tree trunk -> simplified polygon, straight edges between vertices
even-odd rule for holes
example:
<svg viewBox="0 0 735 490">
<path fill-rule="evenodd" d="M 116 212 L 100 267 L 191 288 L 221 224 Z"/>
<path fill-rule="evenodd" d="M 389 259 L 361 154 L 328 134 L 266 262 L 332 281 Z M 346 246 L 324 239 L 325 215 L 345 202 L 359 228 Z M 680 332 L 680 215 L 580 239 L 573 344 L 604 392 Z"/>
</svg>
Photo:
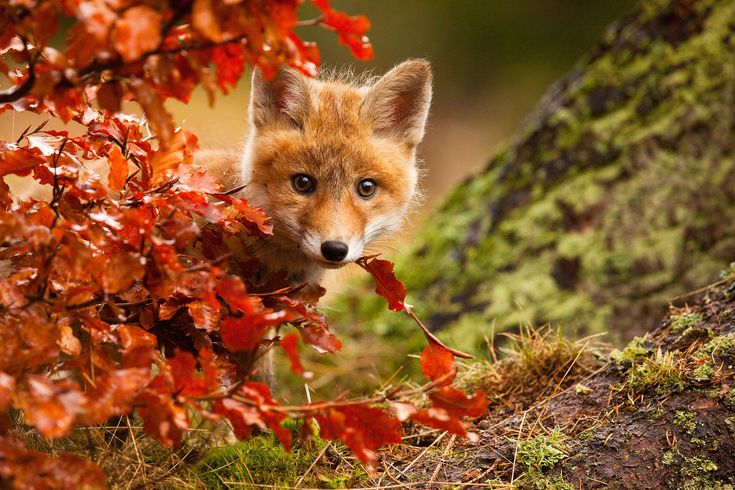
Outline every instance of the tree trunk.
<svg viewBox="0 0 735 490">
<path fill-rule="evenodd" d="M 730 0 L 647 0 L 637 12 L 611 26 L 601 42 L 569 74 L 552 87 L 506 149 L 492 159 L 486 169 L 455 188 L 440 209 L 427 219 L 410 252 L 399 259 L 398 275 L 407 285 L 410 301 L 429 327 L 461 349 L 476 349 L 490 332 L 517 328 L 519 322 L 560 324 L 569 332 L 610 332 L 623 338 L 654 328 L 672 297 L 710 282 L 735 256 L 735 61 L 735 2 Z M 386 311 L 376 298 L 358 291 L 342 301 L 343 314 L 331 314 L 335 323 L 400 335 L 405 351 L 416 351 L 422 340 L 406 340 L 405 332 L 415 330 L 407 319 Z"/>
</svg>

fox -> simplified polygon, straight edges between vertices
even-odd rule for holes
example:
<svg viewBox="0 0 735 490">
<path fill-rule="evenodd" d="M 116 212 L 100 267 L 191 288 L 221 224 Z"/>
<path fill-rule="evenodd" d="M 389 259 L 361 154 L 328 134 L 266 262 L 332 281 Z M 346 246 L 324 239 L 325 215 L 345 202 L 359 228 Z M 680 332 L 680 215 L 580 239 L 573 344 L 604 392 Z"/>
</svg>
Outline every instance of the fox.
<svg viewBox="0 0 735 490">
<path fill-rule="evenodd" d="M 272 79 L 266 79 L 260 69 L 253 69 L 248 116 L 249 130 L 236 170 L 236 181 L 244 188 L 239 194 L 270 217 L 275 232 L 266 240 L 245 240 L 249 249 L 267 271 L 285 274 L 289 284 L 319 284 L 326 270 L 340 268 L 359 259 L 369 245 L 400 228 L 409 209 L 416 198 L 419 174 L 416 149 L 424 137 L 432 96 L 432 74 L 429 63 L 422 59 L 412 59 L 400 63 L 382 76 L 365 79 L 329 74 L 310 78 L 291 68 L 282 67 Z"/>
</svg>

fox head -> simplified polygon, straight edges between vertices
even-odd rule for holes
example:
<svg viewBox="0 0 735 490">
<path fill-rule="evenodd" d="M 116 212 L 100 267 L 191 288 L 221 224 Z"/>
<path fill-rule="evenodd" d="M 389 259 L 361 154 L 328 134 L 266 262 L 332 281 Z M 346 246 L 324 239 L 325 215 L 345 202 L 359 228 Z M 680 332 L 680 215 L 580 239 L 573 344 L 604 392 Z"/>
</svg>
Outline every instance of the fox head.
<svg viewBox="0 0 735 490">
<path fill-rule="evenodd" d="M 265 244 L 272 267 L 295 272 L 307 272 L 314 268 L 336 268 L 358 259 L 370 243 L 399 227 L 416 193 L 418 174 L 415 149 L 423 137 L 432 94 L 429 62 L 409 59 L 382 76 L 361 84 L 342 79 L 310 79 L 291 69 L 283 68 L 272 80 L 265 80 L 259 70 L 254 70 L 249 112 L 250 131 L 242 164 L 242 179 L 247 185 L 245 193 L 253 204 L 264 209 L 274 222 L 275 236 Z"/>
</svg>

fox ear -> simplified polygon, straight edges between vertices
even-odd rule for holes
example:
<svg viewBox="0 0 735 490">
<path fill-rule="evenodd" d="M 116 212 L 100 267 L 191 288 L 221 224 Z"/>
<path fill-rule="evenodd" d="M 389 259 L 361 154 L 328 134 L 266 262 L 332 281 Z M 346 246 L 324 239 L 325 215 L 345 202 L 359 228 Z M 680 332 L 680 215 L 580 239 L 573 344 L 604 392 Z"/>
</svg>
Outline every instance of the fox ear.
<svg viewBox="0 0 735 490">
<path fill-rule="evenodd" d="M 424 60 L 417 59 L 406 61 L 396 66 L 376 82 L 369 88 L 360 112 L 372 123 L 375 132 L 393 136 L 413 147 L 419 144 L 423 137 L 432 95 L 432 76 L 429 63 Z"/>
<path fill-rule="evenodd" d="M 260 68 L 254 68 L 252 77 L 250 105 L 250 116 L 251 124 L 258 128 L 280 121 L 300 128 L 303 124 L 309 102 L 307 79 L 294 69 L 283 66 L 271 80 L 266 80 Z"/>
</svg>

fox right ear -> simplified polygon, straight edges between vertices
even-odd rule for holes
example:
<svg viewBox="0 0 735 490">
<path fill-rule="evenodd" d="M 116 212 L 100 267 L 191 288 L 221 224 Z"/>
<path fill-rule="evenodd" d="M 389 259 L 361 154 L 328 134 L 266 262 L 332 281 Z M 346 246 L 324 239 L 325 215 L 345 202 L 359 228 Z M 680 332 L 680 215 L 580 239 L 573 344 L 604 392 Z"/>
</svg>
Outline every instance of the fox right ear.
<svg viewBox="0 0 735 490">
<path fill-rule="evenodd" d="M 362 114 L 371 122 L 374 130 L 379 133 L 386 134 L 403 141 L 411 147 L 418 145 L 423 137 L 432 96 L 432 76 L 430 66 L 427 61 L 419 59 L 412 59 L 399 64 L 379 79 L 369 88 L 361 109 Z"/>
<path fill-rule="evenodd" d="M 251 124 L 258 128 L 277 122 L 283 122 L 301 128 L 303 123 L 309 103 L 307 79 L 293 68 L 283 66 L 271 80 L 266 80 L 261 69 L 255 68 L 252 75 L 250 105 L 250 116 Z"/>
</svg>

